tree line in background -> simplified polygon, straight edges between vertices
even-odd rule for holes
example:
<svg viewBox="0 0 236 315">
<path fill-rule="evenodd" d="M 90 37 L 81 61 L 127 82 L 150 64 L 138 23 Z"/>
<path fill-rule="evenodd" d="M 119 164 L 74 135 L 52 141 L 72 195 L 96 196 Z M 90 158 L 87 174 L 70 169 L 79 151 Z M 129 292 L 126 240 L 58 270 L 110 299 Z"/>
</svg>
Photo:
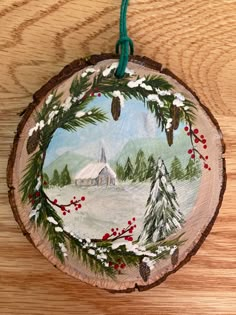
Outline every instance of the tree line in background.
<svg viewBox="0 0 236 315">
<path fill-rule="evenodd" d="M 70 174 L 68 169 L 68 165 L 67 164 L 59 175 L 59 173 L 57 169 L 56 168 L 53 172 L 53 175 L 51 179 L 49 178 L 48 174 L 44 173 L 43 177 L 44 179 L 44 184 L 45 188 L 49 188 L 49 186 L 56 186 L 63 187 L 67 185 L 71 184 L 71 179 Z"/>
<path fill-rule="evenodd" d="M 199 161 L 200 160 L 194 160 L 190 158 L 188 163 L 186 167 L 184 169 L 178 157 L 175 156 L 171 164 L 171 169 L 170 176 L 171 180 L 189 180 L 191 181 L 196 179 L 200 177 L 201 173 L 201 165 Z"/>
<path fill-rule="evenodd" d="M 156 165 L 156 161 L 153 154 L 152 154 L 146 159 L 145 155 L 142 149 L 140 149 L 137 154 L 133 164 L 130 157 L 127 158 L 125 165 L 121 165 L 120 163 L 116 162 L 116 173 L 119 180 L 124 181 L 130 180 L 134 182 L 142 182 L 151 179 L 155 170 Z M 201 167 L 199 161 L 195 161 L 192 159 L 190 159 L 186 167 L 184 169 L 179 158 L 175 156 L 171 164 L 170 176 L 171 180 L 194 180 L 200 177 L 201 171 Z"/>
</svg>

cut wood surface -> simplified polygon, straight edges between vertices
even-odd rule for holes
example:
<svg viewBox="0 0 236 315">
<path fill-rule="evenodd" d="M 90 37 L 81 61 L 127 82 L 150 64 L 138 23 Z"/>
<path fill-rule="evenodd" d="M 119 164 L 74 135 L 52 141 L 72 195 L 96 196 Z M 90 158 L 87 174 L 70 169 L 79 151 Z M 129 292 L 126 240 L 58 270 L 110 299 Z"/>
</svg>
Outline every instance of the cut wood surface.
<svg viewBox="0 0 236 315">
<path fill-rule="evenodd" d="M 235 163 L 234 117 L 235 105 L 234 100 L 236 65 L 236 47 L 234 43 L 236 32 L 236 1 L 162 1 L 131 1 L 128 15 L 130 34 L 136 45 L 136 54 L 147 56 L 162 63 L 187 84 L 200 98 L 201 102 L 208 106 L 220 124 L 228 150 L 226 154 L 228 177 L 228 186 L 220 213 L 211 233 L 192 261 L 161 285 L 147 292 L 136 292 L 129 295 L 113 295 L 79 282 L 54 269 L 26 239 L 15 222 L 8 201 L 5 171 L 10 150 L 16 128 L 21 118 L 16 114 L 21 112 L 32 99 L 32 94 L 66 64 L 77 58 L 96 53 L 113 51 L 118 32 L 119 3 L 115 1 L 35 1 L 31 0 L 19 1 L 8 0 L 0 2 L 0 47 L 1 65 L 0 88 L 0 132 L 1 148 L 0 153 L 1 169 L 0 258 L 0 314 L 85 314 L 123 314 L 130 312 L 137 314 L 236 314 L 236 282 L 235 267 L 236 248 L 234 244 L 236 217 L 234 213 Z"/>
<path fill-rule="evenodd" d="M 122 293 L 129 293 L 137 289 L 141 291 L 149 289 L 164 281 L 168 275 L 176 271 L 188 261 L 194 255 L 205 239 L 213 225 L 221 205 L 226 183 L 225 172 L 225 165 L 222 155 L 224 151 L 224 144 L 222 140 L 222 136 L 217 123 L 210 112 L 201 105 L 188 88 L 167 69 L 163 68 L 161 64 L 145 57 L 131 56 L 128 66 L 138 77 L 159 75 L 173 86 L 175 90 L 181 93 L 196 106 L 194 124 L 206 138 L 208 146 L 206 152 L 202 147 L 202 143 L 198 144 L 197 151 L 202 158 L 204 153 L 209 155 L 209 162 L 212 167 L 211 171 L 205 168 L 206 163 L 202 163 L 202 172 L 200 186 L 196 196 L 196 201 L 190 213 L 186 216 L 184 226 L 172 239 L 183 234 L 184 243 L 180 247 L 179 260 L 173 265 L 170 259 L 161 259 L 155 266 L 149 278 L 143 282 L 137 268 L 129 268 L 119 277 L 115 281 L 101 275 L 92 273 L 89 267 L 84 270 L 84 264 L 80 261 L 75 261 L 75 257 L 69 257 L 63 265 L 59 260 L 48 241 L 49 235 L 39 228 L 36 229 L 29 217 L 30 206 L 22 201 L 22 193 L 21 182 L 28 164 L 34 155 L 28 156 L 38 149 L 37 133 L 29 138 L 29 129 L 35 126 L 35 112 L 42 112 L 46 97 L 56 89 L 57 95 L 62 94 L 65 98 L 69 93 L 71 85 L 75 78 L 81 75 L 86 67 L 94 66 L 95 72 L 110 66 L 113 62 L 118 60 L 110 54 L 93 55 L 86 59 L 79 59 L 66 66 L 57 76 L 53 78 L 33 96 L 34 101 L 27 108 L 18 127 L 8 165 L 7 178 L 9 189 L 9 199 L 16 219 L 25 235 L 54 266 L 70 275 L 94 286 Z M 100 217 L 105 225 L 107 218 Z M 29 148 L 30 138 L 34 145 Z M 76 230 L 82 229 L 79 223 Z M 118 199 L 114 199 L 113 203 L 117 203 Z M 133 211 L 129 206 L 127 211 Z M 134 123 L 131 118 L 129 124 Z M 42 139 L 41 146 L 45 145 Z M 117 128 L 115 123 L 112 128 Z M 34 180 L 31 176 L 30 183 Z M 115 211 L 111 206 L 110 211 Z M 102 208 L 97 208 L 97 213 Z M 39 212 L 47 210 L 43 208 Z M 96 221 L 89 223 L 93 225 Z"/>
</svg>

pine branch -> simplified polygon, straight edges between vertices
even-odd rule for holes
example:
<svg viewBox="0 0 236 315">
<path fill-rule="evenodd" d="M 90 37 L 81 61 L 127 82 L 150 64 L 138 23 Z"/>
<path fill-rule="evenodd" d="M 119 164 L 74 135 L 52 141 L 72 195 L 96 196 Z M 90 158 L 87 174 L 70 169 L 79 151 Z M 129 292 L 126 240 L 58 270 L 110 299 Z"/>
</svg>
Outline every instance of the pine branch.
<svg viewBox="0 0 236 315">
<path fill-rule="evenodd" d="M 37 184 L 37 174 L 40 174 L 40 172 L 42 164 L 41 151 L 38 151 L 30 158 L 24 171 L 24 175 L 22 180 L 21 182 L 20 189 L 22 193 L 22 201 L 25 202 L 28 200 L 29 195 L 33 193 Z"/>
<path fill-rule="evenodd" d="M 64 233 L 62 232 L 58 232 L 54 229 L 59 228 L 63 229 L 63 223 L 61 219 L 50 204 L 48 203 L 44 193 L 42 189 L 41 188 L 40 193 L 43 197 L 36 199 L 34 206 L 35 209 L 38 205 L 42 205 L 41 206 L 38 211 L 38 215 L 36 221 L 36 223 L 37 227 L 41 227 L 44 232 L 45 237 L 49 240 L 51 244 L 55 254 L 60 260 L 63 264 L 64 260 L 64 256 L 63 253 L 59 244 L 65 244 L 65 240 Z M 57 224 L 55 224 L 51 222 L 49 222 L 48 218 L 53 218 Z M 33 224 L 35 221 L 35 217 L 30 218 Z"/>
<path fill-rule="evenodd" d="M 70 245 L 70 249 L 73 255 L 77 256 L 79 259 L 95 273 L 99 273 L 103 275 L 106 275 L 114 279 L 115 278 L 115 274 L 114 270 L 110 267 L 105 267 L 105 265 L 94 255 L 89 254 L 87 250 L 82 247 L 82 243 L 77 239 L 68 234 L 66 236 L 68 240 Z"/>
<path fill-rule="evenodd" d="M 75 77 L 70 88 L 70 94 L 74 96 L 74 97 L 78 97 L 87 91 L 90 86 L 91 86 L 90 80 L 90 76 L 88 73 L 88 75 L 84 77 L 80 76 L 79 78 L 77 77 Z"/>
<path fill-rule="evenodd" d="M 71 120 L 66 120 L 64 117 L 63 121 L 59 124 L 61 125 L 60 128 L 62 128 L 68 131 L 76 131 L 78 127 L 79 128 L 82 128 L 86 126 L 88 124 L 92 124 L 94 125 L 98 123 L 99 122 L 107 121 L 106 115 L 104 112 L 97 108 L 92 108 L 91 110 L 91 114 L 87 113 L 83 116 L 78 118 L 78 117 L 75 116 L 70 119 Z"/>
<path fill-rule="evenodd" d="M 63 94 L 64 93 L 58 93 L 57 95 L 57 90 L 55 90 L 51 93 L 52 97 L 51 101 L 47 104 L 46 100 L 40 112 L 37 111 L 36 114 L 36 121 L 47 120 L 50 112 L 53 108 L 54 106 L 58 107 L 59 106 L 61 102 L 60 100 Z"/>
</svg>

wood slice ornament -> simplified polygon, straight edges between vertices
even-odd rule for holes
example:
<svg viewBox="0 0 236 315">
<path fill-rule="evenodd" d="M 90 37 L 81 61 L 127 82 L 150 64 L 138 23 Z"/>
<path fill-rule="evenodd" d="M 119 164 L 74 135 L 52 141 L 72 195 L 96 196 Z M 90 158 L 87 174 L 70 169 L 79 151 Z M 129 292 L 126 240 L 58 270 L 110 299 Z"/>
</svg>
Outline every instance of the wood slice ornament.
<svg viewBox="0 0 236 315">
<path fill-rule="evenodd" d="M 184 264 L 197 250 L 209 232 L 217 215 L 225 190 L 224 145 L 217 122 L 189 88 L 161 64 L 144 57 L 132 56 L 134 43 L 128 38 L 125 20 L 128 0 L 123 0 L 121 10 L 120 39 L 117 44 L 117 55 L 105 54 L 75 61 L 67 66 L 36 93 L 33 101 L 26 110 L 18 128 L 8 166 L 9 199 L 16 219 L 25 235 L 45 257 L 59 269 L 85 282 L 111 291 L 128 292 L 148 289 L 160 283 Z"/>
<path fill-rule="evenodd" d="M 24 233 L 47 259 L 61 270 L 87 283 L 113 291 L 129 292 L 135 289 L 145 290 L 159 283 L 190 259 L 204 240 L 214 222 L 220 206 L 225 186 L 224 149 L 221 133 L 215 120 L 190 89 L 166 69 L 150 59 L 136 56 L 131 57 L 124 77 L 118 80 L 114 75 L 118 64 L 116 55 L 99 55 L 83 60 L 74 61 L 36 93 L 33 101 L 26 110 L 18 128 L 8 166 L 9 199 L 17 221 Z"/>
</svg>

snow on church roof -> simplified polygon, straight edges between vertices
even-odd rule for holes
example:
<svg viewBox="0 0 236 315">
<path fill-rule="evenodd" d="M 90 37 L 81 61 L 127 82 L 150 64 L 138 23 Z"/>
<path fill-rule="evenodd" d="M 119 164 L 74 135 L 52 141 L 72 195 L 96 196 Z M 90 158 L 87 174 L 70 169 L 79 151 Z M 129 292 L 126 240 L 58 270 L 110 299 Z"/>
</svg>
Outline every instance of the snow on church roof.
<svg viewBox="0 0 236 315">
<path fill-rule="evenodd" d="M 98 163 L 91 163 L 86 166 L 76 174 L 75 179 L 96 179 L 99 175 L 102 170 L 106 167 L 112 176 L 116 178 L 116 174 L 109 165 L 110 164 L 100 162 Z"/>
</svg>

